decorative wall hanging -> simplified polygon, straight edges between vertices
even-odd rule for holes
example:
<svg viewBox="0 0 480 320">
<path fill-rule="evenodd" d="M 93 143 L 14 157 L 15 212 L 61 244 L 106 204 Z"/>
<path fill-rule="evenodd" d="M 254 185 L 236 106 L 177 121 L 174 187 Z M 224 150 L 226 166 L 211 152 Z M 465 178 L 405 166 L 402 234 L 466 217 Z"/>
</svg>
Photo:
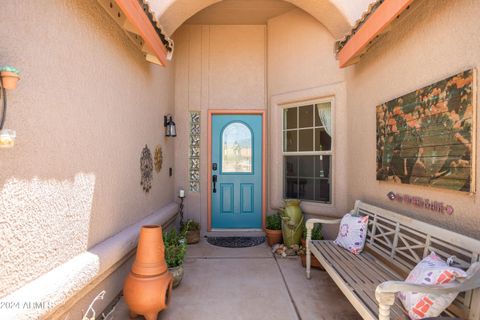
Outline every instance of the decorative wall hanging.
<svg viewBox="0 0 480 320">
<path fill-rule="evenodd" d="M 141 186 L 142 184 L 144 192 L 148 192 L 151 188 L 152 177 L 153 167 L 153 162 L 151 153 L 147 145 L 146 144 L 142 151 L 141 160 L 140 158 L 141 180 Z"/>
<path fill-rule="evenodd" d="M 390 200 L 406 204 L 415 206 L 415 207 L 433 211 L 434 212 L 444 214 L 452 215 L 454 212 L 454 208 L 450 205 L 445 205 L 443 202 L 435 201 L 416 196 L 413 196 L 405 194 L 401 194 L 393 192 L 388 192 L 387 196 Z"/>
<path fill-rule="evenodd" d="M 163 160 L 163 155 L 162 150 L 160 145 L 157 145 L 155 149 L 154 161 L 155 167 L 156 172 L 158 173 L 161 171 Z"/>
<path fill-rule="evenodd" d="M 455 190 L 473 193 L 475 186 L 474 179 L 475 173 L 475 141 L 475 128 L 476 110 L 474 89 L 475 83 L 475 70 L 471 69 L 463 72 L 380 105 L 376 107 L 377 130 L 377 180 Z"/>
<path fill-rule="evenodd" d="M 196 112 L 190 112 L 190 133 L 189 168 L 189 187 L 191 192 L 200 192 L 200 112 L 194 111 Z"/>
</svg>

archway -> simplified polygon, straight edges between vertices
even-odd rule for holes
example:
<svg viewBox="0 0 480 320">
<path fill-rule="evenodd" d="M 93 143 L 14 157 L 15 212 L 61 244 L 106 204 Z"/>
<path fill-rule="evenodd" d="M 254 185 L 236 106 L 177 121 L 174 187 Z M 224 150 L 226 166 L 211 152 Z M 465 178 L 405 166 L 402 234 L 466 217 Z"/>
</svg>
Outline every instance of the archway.
<svg viewBox="0 0 480 320">
<path fill-rule="evenodd" d="M 302 9 L 314 17 L 324 25 L 336 39 L 342 38 L 345 34 L 349 32 L 356 19 L 360 17 L 361 13 L 368 5 L 371 0 L 365 0 L 359 1 L 354 4 L 348 0 L 284 0 Z M 179 26 L 196 13 L 223 0 L 151 0 L 149 4 L 156 14 L 159 21 L 168 35 L 172 35 Z"/>
</svg>

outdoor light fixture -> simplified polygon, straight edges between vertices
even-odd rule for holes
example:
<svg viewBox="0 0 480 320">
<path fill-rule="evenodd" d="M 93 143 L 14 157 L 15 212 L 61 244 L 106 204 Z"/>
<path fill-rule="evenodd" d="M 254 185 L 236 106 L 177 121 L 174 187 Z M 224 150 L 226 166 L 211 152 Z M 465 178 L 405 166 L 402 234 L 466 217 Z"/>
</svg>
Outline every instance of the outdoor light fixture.
<svg viewBox="0 0 480 320">
<path fill-rule="evenodd" d="M 180 198 L 179 212 L 180 216 L 180 224 L 182 227 L 183 223 L 183 212 L 184 204 L 183 204 L 185 196 L 185 190 L 182 188 L 180 188 L 178 198 Z"/>
<path fill-rule="evenodd" d="M 168 114 L 169 115 L 164 116 L 164 120 L 165 134 L 166 137 L 176 137 L 176 126 L 174 121 L 172 115 Z"/>
<path fill-rule="evenodd" d="M 15 143 L 16 133 L 14 130 L 4 129 L 4 125 L 6 120 L 7 106 L 7 100 L 6 89 L 16 89 L 16 84 L 19 79 L 19 74 L 18 70 L 12 67 L 7 66 L 0 68 L 0 100 L 3 101 L 3 106 L 1 115 L 0 120 L 0 148 L 12 148 Z"/>
</svg>

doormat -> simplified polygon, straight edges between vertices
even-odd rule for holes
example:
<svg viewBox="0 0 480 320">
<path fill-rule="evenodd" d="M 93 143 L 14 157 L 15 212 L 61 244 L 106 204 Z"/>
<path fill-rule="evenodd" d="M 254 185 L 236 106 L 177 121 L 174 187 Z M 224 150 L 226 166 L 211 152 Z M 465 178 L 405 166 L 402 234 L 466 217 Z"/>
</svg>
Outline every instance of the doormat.
<svg viewBox="0 0 480 320">
<path fill-rule="evenodd" d="M 223 247 L 234 248 L 238 248 L 251 247 L 259 245 L 265 242 L 265 237 L 261 236 L 259 237 L 207 237 L 207 242 L 213 245 Z"/>
</svg>

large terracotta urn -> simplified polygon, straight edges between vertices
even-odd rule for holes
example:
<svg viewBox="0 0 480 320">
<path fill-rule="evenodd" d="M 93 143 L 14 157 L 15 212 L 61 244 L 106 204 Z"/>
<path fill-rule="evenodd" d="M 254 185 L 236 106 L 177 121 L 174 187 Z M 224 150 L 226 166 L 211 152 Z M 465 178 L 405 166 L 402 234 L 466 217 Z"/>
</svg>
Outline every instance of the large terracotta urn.
<svg viewBox="0 0 480 320">
<path fill-rule="evenodd" d="M 141 228 L 136 257 L 131 270 L 124 283 L 124 295 L 125 301 L 129 308 L 131 318 L 135 318 L 142 314 L 146 320 L 156 320 L 159 312 L 167 308 L 172 288 L 173 278 L 166 265 L 164 254 L 165 249 L 162 237 L 162 228 L 158 225 L 146 225 Z"/>
</svg>

